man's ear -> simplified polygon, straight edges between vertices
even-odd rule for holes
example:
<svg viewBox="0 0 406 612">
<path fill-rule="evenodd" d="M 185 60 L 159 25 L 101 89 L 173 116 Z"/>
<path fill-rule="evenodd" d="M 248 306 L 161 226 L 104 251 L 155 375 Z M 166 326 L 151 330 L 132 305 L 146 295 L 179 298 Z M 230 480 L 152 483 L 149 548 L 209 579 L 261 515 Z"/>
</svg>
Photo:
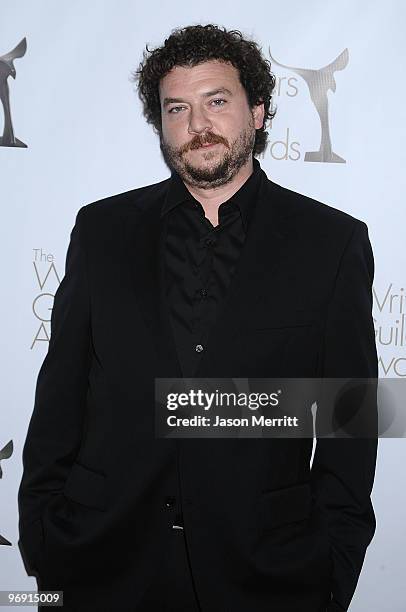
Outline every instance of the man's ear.
<svg viewBox="0 0 406 612">
<path fill-rule="evenodd" d="M 255 124 L 255 129 L 259 129 L 262 128 L 264 120 L 265 111 L 264 110 L 264 103 L 260 103 L 262 104 L 256 105 L 254 106 L 252 110 Z"/>
</svg>

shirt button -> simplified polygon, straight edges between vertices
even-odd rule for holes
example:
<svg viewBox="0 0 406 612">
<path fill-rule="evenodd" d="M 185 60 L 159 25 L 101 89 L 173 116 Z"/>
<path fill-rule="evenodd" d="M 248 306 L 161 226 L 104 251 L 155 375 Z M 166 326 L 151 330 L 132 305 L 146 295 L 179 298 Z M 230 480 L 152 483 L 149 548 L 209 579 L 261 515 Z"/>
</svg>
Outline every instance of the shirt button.
<svg viewBox="0 0 406 612">
<path fill-rule="evenodd" d="M 169 508 L 173 507 L 174 506 L 176 502 L 176 498 L 171 496 L 169 496 L 165 498 L 165 506 Z"/>
<path fill-rule="evenodd" d="M 201 297 L 205 298 L 206 296 L 207 298 L 207 290 L 206 288 L 202 288 L 200 291 Z"/>
<path fill-rule="evenodd" d="M 195 348 L 196 352 L 202 352 L 204 350 L 202 345 L 201 344 L 197 344 Z"/>
<path fill-rule="evenodd" d="M 206 238 L 205 241 L 205 245 L 207 246 L 211 246 L 215 244 L 215 240 L 212 238 Z"/>
</svg>

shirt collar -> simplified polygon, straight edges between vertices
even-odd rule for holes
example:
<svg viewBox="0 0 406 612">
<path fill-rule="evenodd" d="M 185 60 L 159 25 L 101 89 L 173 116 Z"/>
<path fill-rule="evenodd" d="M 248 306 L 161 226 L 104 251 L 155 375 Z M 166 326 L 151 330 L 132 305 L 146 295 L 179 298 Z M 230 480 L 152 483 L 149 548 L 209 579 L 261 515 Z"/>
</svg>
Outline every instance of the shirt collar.
<svg viewBox="0 0 406 612">
<path fill-rule="evenodd" d="M 233 201 L 239 208 L 243 222 L 245 231 L 247 231 L 248 225 L 254 206 L 261 177 L 262 171 L 259 161 L 253 156 L 253 172 L 238 190 L 226 201 L 228 203 Z M 197 201 L 189 191 L 178 173 L 174 170 L 172 170 L 168 191 L 161 210 L 161 217 L 186 200 Z"/>
</svg>

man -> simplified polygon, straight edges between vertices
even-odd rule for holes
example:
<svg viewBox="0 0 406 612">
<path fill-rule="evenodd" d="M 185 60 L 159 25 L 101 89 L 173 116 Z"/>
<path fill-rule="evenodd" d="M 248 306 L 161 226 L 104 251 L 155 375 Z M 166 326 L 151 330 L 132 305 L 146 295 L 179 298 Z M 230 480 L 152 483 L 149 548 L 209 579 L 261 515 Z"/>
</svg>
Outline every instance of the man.
<svg viewBox="0 0 406 612">
<path fill-rule="evenodd" d="M 19 493 L 20 539 L 23 552 L 42 589 L 62 589 L 68 610 L 200 610 L 204 612 L 314 612 L 347 610 L 356 587 L 367 547 L 373 536 L 375 520 L 370 498 L 376 461 L 376 439 L 318 439 L 311 467 L 312 439 L 157 438 L 154 432 L 154 378 L 209 377 L 377 377 L 377 362 L 371 308 L 374 262 L 366 224 L 347 214 L 278 185 L 268 178 L 255 157 L 266 149 L 266 122 L 273 117 L 270 106 L 275 80 L 256 43 L 244 39 L 240 32 L 199 24 L 174 31 L 162 47 L 148 53 L 135 76 L 146 117 L 160 136 L 161 150 L 171 170 L 171 178 L 81 207 L 77 216 L 68 251 L 65 276 L 54 298 L 49 349 L 39 374 L 34 408 L 23 453 L 24 471 Z"/>
</svg>

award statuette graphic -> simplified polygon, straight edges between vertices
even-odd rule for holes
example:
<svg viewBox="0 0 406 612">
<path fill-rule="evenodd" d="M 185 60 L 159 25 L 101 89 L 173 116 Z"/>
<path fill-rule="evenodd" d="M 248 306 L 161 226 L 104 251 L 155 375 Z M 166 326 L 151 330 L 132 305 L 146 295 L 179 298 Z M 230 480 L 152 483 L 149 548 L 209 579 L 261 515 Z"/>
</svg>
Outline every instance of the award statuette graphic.
<svg viewBox="0 0 406 612">
<path fill-rule="evenodd" d="M 3 474 L 2 470 L 1 463 L 2 460 L 10 458 L 13 452 L 13 441 L 11 440 L 1 449 L 0 450 L 0 478 L 2 478 Z"/>
<path fill-rule="evenodd" d="M 3 474 L 2 470 L 1 465 L 1 460 L 6 459 L 7 459 L 12 456 L 13 450 L 13 441 L 11 440 L 1 449 L 0 450 L 0 477 L 1 479 Z M 0 534 L 0 546 L 2 545 L 6 545 L 10 546 L 12 545 L 10 541 L 9 541 Z"/>
<path fill-rule="evenodd" d="M 305 153 L 305 161 L 333 163 L 345 163 L 347 161 L 332 151 L 330 135 L 328 112 L 328 100 L 327 93 L 329 89 L 336 92 L 336 83 L 334 77 L 335 71 L 343 70 L 347 66 L 349 58 L 349 53 L 347 47 L 338 57 L 329 64 L 317 70 L 287 66 L 276 61 L 272 56 L 269 49 L 269 54 L 272 62 L 281 67 L 295 72 L 304 79 L 309 89 L 311 99 L 319 116 L 321 125 L 321 139 L 319 151 L 309 151 Z"/>
<path fill-rule="evenodd" d="M 16 47 L 11 51 L 0 57 L 0 98 L 4 112 L 4 123 L 3 136 L 0 136 L 0 146 L 13 147 L 20 147 L 27 148 L 27 145 L 17 138 L 15 137 L 13 129 L 11 117 L 9 88 L 7 81 L 8 77 L 12 76 L 14 80 L 16 76 L 16 71 L 13 63 L 14 59 L 22 57 L 25 55 L 27 47 L 26 38 L 24 37 Z"/>
</svg>

